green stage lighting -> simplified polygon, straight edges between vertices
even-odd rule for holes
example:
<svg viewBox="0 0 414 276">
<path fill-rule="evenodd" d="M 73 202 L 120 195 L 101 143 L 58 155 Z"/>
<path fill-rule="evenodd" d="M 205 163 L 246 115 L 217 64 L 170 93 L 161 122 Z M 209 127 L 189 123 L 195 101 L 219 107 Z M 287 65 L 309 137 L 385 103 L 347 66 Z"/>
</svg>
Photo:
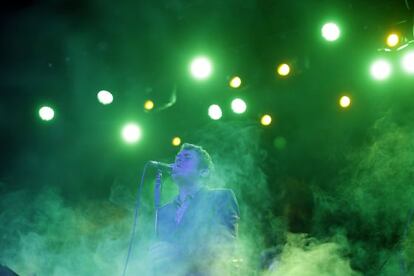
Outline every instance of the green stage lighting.
<svg viewBox="0 0 414 276">
<path fill-rule="evenodd" d="M 410 74 L 414 74 L 414 51 L 410 51 L 403 56 L 402 60 L 402 64 L 403 68 L 406 72 Z"/>
<path fill-rule="evenodd" d="M 334 22 L 330 22 L 323 25 L 321 32 L 322 32 L 322 36 L 328 41 L 334 41 L 338 39 L 340 35 L 340 30 L 337 24 L 333 23 Z"/>
<path fill-rule="evenodd" d="M 192 75 L 197 79 L 201 80 L 206 79 L 211 75 L 212 69 L 212 65 L 209 59 L 205 57 L 197 57 L 191 62 L 190 69 Z"/>
<path fill-rule="evenodd" d="M 285 64 L 280 64 L 277 68 L 277 73 L 281 76 L 285 76 L 289 75 L 289 74 L 291 70 L 290 66 L 288 64 L 284 63 Z"/>
<path fill-rule="evenodd" d="M 374 62 L 371 66 L 370 71 L 373 78 L 377 80 L 383 80 L 387 79 L 390 76 L 391 72 L 391 64 L 387 61 L 383 59 L 382 59 Z"/>
<path fill-rule="evenodd" d="M 219 105 L 214 104 L 210 106 L 208 110 L 208 114 L 211 119 L 216 120 L 220 119 L 222 116 L 222 111 Z"/>
<path fill-rule="evenodd" d="M 100 103 L 104 104 L 102 105 L 107 105 L 112 103 L 113 101 L 113 96 L 110 92 L 105 90 L 102 90 L 98 92 L 97 97 Z"/>
<path fill-rule="evenodd" d="M 231 104 L 232 111 L 238 114 L 244 113 L 246 111 L 247 107 L 246 103 L 241 99 L 239 98 L 237 98 L 233 100 Z"/>
<path fill-rule="evenodd" d="M 122 130 L 122 136 L 125 142 L 131 144 L 135 143 L 141 139 L 141 134 L 142 136 L 141 129 L 137 124 L 133 123 L 129 123 L 125 125 Z"/>
<path fill-rule="evenodd" d="M 40 108 L 38 113 L 41 119 L 45 121 L 49 121 L 53 119 L 54 117 L 54 111 L 51 107 L 45 106 L 44 106 Z"/>
<path fill-rule="evenodd" d="M 339 103 L 342 108 L 346 108 L 350 106 L 351 102 L 351 99 L 347 96 L 342 96 L 339 101 Z"/>
</svg>

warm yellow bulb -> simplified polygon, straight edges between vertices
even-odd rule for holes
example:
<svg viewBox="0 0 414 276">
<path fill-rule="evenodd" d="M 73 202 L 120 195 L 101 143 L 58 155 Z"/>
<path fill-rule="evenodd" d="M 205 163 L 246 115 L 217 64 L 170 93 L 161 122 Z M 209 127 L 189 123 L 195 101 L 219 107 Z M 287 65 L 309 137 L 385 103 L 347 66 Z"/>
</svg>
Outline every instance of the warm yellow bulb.
<svg viewBox="0 0 414 276">
<path fill-rule="evenodd" d="M 399 36 L 397 34 L 393 33 L 391 34 L 387 37 L 387 38 L 386 42 L 389 47 L 393 47 L 397 46 L 400 40 Z"/>
<path fill-rule="evenodd" d="M 181 143 L 181 139 L 178 137 L 174 137 L 172 141 L 172 145 L 175 146 L 179 146 Z"/>
<path fill-rule="evenodd" d="M 351 102 L 351 99 L 347 96 L 342 96 L 339 101 L 339 103 L 342 108 L 346 108 L 350 106 Z"/>
<path fill-rule="evenodd" d="M 271 116 L 267 114 L 265 115 L 263 115 L 261 119 L 261 123 L 262 125 L 267 126 L 271 124 L 272 120 Z"/>
<path fill-rule="evenodd" d="M 154 108 L 154 102 L 150 100 L 147 100 L 144 105 L 144 107 L 146 110 L 150 110 Z"/>
<path fill-rule="evenodd" d="M 290 72 L 290 66 L 287 64 L 280 64 L 277 69 L 277 73 L 281 76 L 287 76 Z"/>
<path fill-rule="evenodd" d="M 230 87 L 234 88 L 238 88 L 240 87 L 242 82 L 240 78 L 241 77 L 235 76 L 237 77 L 233 77 L 230 82 Z"/>
</svg>

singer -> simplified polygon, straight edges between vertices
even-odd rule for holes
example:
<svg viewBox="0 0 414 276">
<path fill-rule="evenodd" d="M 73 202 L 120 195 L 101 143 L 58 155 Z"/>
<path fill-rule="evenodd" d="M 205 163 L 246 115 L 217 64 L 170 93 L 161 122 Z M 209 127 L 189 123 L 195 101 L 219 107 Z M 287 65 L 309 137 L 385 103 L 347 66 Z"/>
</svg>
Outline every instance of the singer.
<svg viewBox="0 0 414 276">
<path fill-rule="evenodd" d="M 213 164 L 210 156 L 201 146 L 185 143 L 181 148 L 172 166 L 171 177 L 178 187 L 179 192 L 175 199 L 160 208 L 158 212 L 157 229 L 157 241 L 150 249 L 150 253 L 153 269 L 155 275 L 229 275 L 233 273 L 231 264 L 235 248 L 235 240 L 237 236 L 239 216 L 239 210 L 237 201 L 231 189 L 211 189 L 206 186 L 213 169 Z"/>
</svg>

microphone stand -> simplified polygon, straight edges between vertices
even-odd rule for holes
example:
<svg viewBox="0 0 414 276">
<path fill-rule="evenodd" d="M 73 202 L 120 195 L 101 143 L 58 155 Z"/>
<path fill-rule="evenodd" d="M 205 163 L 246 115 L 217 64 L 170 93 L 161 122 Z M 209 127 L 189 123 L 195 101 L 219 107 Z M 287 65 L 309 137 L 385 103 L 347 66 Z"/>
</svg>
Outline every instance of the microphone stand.
<svg viewBox="0 0 414 276">
<path fill-rule="evenodd" d="M 156 179 L 154 189 L 154 197 L 155 217 L 155 228 L 154 226 L 155 237 L 158 238 L 158 213 L 160 206 L 160 200 L 162 188 L 162 182 L 161 180 L 162 176 L 162 172 L 159 168 L 157 172 Z"/>
</svg>

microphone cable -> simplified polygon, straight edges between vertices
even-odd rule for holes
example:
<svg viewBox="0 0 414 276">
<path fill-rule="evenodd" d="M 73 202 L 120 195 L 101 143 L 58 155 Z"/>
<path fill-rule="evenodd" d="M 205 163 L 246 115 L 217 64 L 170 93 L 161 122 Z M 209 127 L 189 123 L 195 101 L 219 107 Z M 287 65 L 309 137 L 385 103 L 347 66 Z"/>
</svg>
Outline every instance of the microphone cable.
<svg viewBox="0 0 414 276">
<path fill-rule="evenodd" d="M 140 199 L 144 178 L 149 162 L 147 162 L 144 167 L 142 175 L 140 184 L 138 190 L 136 200 L 134 216 L 132 231 L 126 259 L 123 271 L 122 276 L 126 276 L 126 273 L 129 260 L 132 251 L 133 243 L 135 235 L 138 218 L 138 212 L 141 204 Z"/>
</svg>

